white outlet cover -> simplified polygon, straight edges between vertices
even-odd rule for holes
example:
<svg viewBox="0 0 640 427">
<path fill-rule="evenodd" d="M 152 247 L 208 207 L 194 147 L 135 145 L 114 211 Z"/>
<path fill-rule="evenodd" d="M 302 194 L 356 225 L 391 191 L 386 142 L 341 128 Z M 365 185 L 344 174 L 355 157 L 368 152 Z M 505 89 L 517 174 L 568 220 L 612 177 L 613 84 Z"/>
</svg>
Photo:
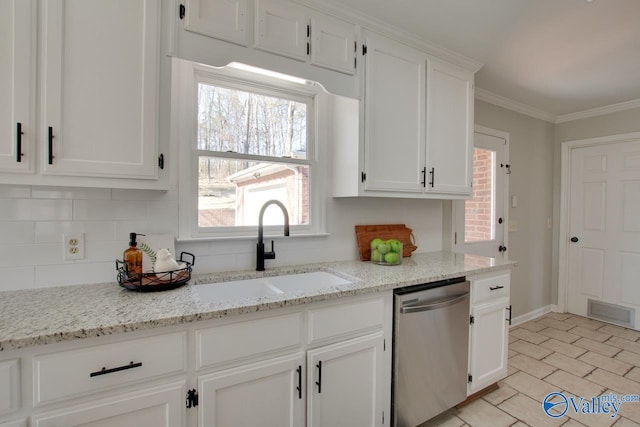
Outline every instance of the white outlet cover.
<svg viewBox="0 0 640 427">
<path fill-rule="evenodd" d="M 63 233 L 63 260 L 81 260 L 85 258 L 85 244 L 84 233 L 80 232 L 74 233 Z"/>
</svg>

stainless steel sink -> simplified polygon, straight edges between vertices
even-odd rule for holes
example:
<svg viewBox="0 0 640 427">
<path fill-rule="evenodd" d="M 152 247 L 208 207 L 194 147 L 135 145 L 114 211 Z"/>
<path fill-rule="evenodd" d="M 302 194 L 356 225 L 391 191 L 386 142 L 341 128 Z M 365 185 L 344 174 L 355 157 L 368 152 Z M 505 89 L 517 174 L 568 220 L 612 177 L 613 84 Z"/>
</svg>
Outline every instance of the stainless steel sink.
<svg viewBox="0 0 640 427">
<path fill-rule="evenodd" d="M 315 291 L 338 286 L 351 284 L 352 282 L 327 272 L 303 273 L 223 282 L 195 285 L 195 290 L 202 302 L 209 303 L 216 303 L 224 301 L 237 301 L 277 295 L 287 293 Z"/>
</svg>

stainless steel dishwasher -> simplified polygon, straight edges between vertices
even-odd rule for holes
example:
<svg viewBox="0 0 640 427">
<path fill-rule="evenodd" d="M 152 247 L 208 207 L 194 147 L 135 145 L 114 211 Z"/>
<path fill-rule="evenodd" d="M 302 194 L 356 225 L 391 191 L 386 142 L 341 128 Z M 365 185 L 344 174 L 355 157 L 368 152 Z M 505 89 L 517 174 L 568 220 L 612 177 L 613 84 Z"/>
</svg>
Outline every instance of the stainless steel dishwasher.
<svg viewBox="0 0 640 427">
<path fill-rule="evenodd" d="M 468 371 L 468 349 L 470 314 L 469 309 L 469 297 L 470 283 L 463 277 L 400 289 L 394 292 L 393 387 L 393 406 L 392 415 L 395 427 L 414 427 L 452 407 L 466 399 Z"/>
</svg>

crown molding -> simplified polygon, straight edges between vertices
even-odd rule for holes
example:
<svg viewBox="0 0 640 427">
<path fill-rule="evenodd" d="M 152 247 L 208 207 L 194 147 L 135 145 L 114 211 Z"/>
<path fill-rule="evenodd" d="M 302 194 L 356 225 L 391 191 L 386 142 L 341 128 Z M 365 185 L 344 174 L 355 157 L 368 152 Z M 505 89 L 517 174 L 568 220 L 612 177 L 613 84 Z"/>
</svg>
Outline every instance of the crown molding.
<svg viewBox="0 0 640 427">
<path fill-rule="evenodd" d="M 481 101 L 487 102 L 513 111 L 539 119 L 555 124 L 557 116 L 551 113 L 541 110 L 496 94 L 486 90 L 476 87 L 475 90 L 475 98 Z"/>
<path fill-rule="evenodd" d="M 295 2 L 343 20 L 347 20 L 361 27 L 394 39 L 438 58 L 449 62 L 476 73 L 485 64 L 448 49 L 431 43 L 390 24 L 363 12 L 344 5 L 337 7 L 322 0 L 294 0 Z"/>
<path fill-rule="evenodd" d="M 568 114 L 560 115 L 556 117 L 555 123 L 562 123 L 586 118 L 604 115 L 627 110 L 636 108 L 640 108 L 640 99 L 637 99 L 629 101 L 623 102 L 606 106 Z"/>
</svg>

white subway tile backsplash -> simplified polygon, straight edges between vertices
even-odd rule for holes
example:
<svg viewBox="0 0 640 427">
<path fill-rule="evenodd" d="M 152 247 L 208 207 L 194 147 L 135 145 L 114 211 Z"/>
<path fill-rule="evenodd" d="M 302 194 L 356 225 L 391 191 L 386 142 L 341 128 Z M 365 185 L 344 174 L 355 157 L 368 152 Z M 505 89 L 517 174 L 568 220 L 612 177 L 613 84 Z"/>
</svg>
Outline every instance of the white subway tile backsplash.
<svg viewBox="0 0 640 427">
<path fill-rule="evenodd" d="M 238 270 L 244 268 L 237 266 L 237 260 L 238 256 L 234 254 L 229 254 L 227 255 L 209 255 L 196 257 L 193 272 L 197 274 L 198 273 L 217 272 Z"/>
<path fill-rule="evenodd" d="M 140 220 L 138 221 L 117 221 L 115 234 L 117 239 L 128 238 L 129 233 L 133 232 L 145 234 L 173 234 L 174 236 L 178 236 L 178 227 L 177 223 L 168 224 L 151 220 Z"/>
<path fill-rule="evenodd" d="M 178 199 L 177 190 L 171 188 L 169 191 L 147 190 L 117 189 L 112 189 L 112 200 L 133 201 L 150 201 L 169 202 L 177 203 Z"/>
<path fill-rule="evenodd" d="M 31 187 L 27 186 L 11 185 L 0 185 L 0 198 L 29 198 L 31 194 Z"/>
<path fill-rule="evenodd" d="M 0 220 L 5 221 L 36 221 L 43 220 L 47 221 L 56 220 L 72 220 L 72 200 L 26 199 L 0 199 Z"/>
<path fill-rule="evenodd" d="M 71 232 L 81 232 L 85 233 L 85 238 L 88 242 L 109 241 L 115 240 L 116 236 L 115 232 L 116 226 L 116 221 L 40 221 L 35 224 L 35 242 L 40 243 L 55 243 L 62 242 L 63 234 Z"/>
<path fill-rule="evenodd" d="M 36 265 L 58 264 L 63 262 L 62 243 L 58 244 L 44 244 L 22 245 L 0 245 L 0 268 L 26 267 Z"/>
<path fill-rule="evenodd" d="M 73 221 L 84 220 L 142 220 L 146 218 L 146 202 L 142 201 L 124 201 L 102 200 L 73 200 Z"/>
<path fill-rule="evenodd" d="M 186 243 L 176 243 L 176 250 L 177 254 L 183 251 L 191 253 L 197 257 L 210 255 L 209 250 L 209 242 L 188 242 Z"/>
<path fill-rule="evenodd" d="M 107 200 L 111 198 L 111 189 L 103 188 L 81 188 L 59 187 L 33 186 L 31 193 L 31 197 L 35 199 L 43 198 L 48 199 L 65 199 L 88 200 L 92 199 L 103 200 Z"/>
<path fill-rule="evenodd" d="M 112 262 L 102 262 L 98 263 L 81 263 L 50 265 L 39 265 L 35 267 L 35 288 L 41 288 L 83 284 L 113 282 L 116 280 L 115 264 Z"/>
<path fill-rule="evenodd" d="M 0 291 L 34 289 L 35 271 L 35 267 L 31 266 L 30 267 L 0 268 Z"/>
<path fill-rule="evenodd" d="M 35 227 L 36 223 L 31 221 L 7 221 L 3 222 L 0 222 L 0 245 L 5 245 L 28 244 L 34 243 L 35 239 L 34 235 L 35 233 Z"/>
</svg>

